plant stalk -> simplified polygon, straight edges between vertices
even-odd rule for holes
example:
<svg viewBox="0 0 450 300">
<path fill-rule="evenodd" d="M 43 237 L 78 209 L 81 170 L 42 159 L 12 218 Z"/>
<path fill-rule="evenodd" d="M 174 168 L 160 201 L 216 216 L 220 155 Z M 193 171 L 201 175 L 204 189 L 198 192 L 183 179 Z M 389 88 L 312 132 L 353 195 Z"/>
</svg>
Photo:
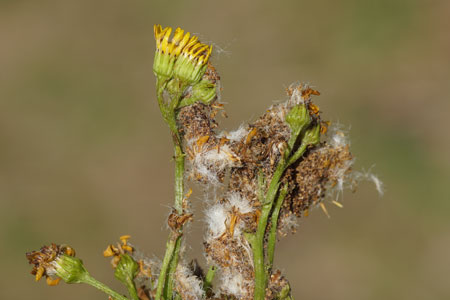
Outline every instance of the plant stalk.
<svg viewBox="0 0 450 300">
<path fill-rule="evenodd" d="M 163 94 L 165 83 L 161 84 L 157 81 L 158 101 L 163 116 L 171 131 L 173 139 L 175 156 L 175 197 L 174 208 L 179 216 L 183 214 L 184 182 L 185 155 L 182 149 L 181 141 L 176 122 L 176 115 L 175 110 L 180 100 L 184 86 L 181 86 L 174 97 L 169 104 L 164 103 Z M 179 253 L 181 246 L 182 227 L 176 230 L 172 229 L 169 235 L 169 238 L 166 245 L 166 250 L 158 280 L 157 290 L 155 297 L 156 300 L 160 300 L 163 294 L 167 300 L 172 298 L 173 282 L 173 274 L 175 273 L 179 258 Z"/>
<path fill-rule="evenodd" d="M 252 247 L 255 273 L 255 281 L 254 300 L 265 300 L 265 291 L 267 284 L 268 272 L 272 267 L 274 252 L 276 233 L 276 221 L 273 225 L 275 232 L 273 234 L 272 241 L 270 241 L 271 236 L 269 232 L 268 259 L 268 265 L 265 264 L 264 249 L 264 243 L 266 230 L 269 217 L 272 211 L 273 206 L 280 184 L 280 180 L 285 170 L 292 162 L 291 160 L 292 148 L 300 132 L 300 129 L 296 136 L 292 136 L 289 142 L 289 146 L 286 154 L 279 162 L 270 182 L 268 189 L 265 196 L 262 200 L 262 209 L 258 224 L 257 230 L 255 234 L 249 236 L 250 240 L 249 241 Z M 293 155 L 299 159 L 307 147 L 307 143 L 302 143 Z M 281 206 L 285 196 L 280 193 L 277 205 Z M 275 219 L 279 219 L 277 215 Z"/>
<path fill-rule="evenodd" d="M 94 287 L 103 292 L 107 294 L 116 300 L 130 300 L 111 289 L 107 286 L 89 275 L 88 275 L 84 277 L 82 282 L 83 282 Z"/>
<path fill-rule="evenodd" d="M 266 266 L 267 272 L 271 270 L 273 265 L 275 245 L 276 244 L 277 228 L 278 220 L 281 207 L 288 190 L 286 184 L 280 191 L 279 195 L 275 203 L 275 206 L 271 218 L 271 225 L 268 239 L 267 252 L 268 261 Z"/>
<path fill-rule="evenodd" d="M 277 193 L 280 184 L 279 182 L 284 171 L 284 159 L 278 165 L 269 185 L 264 202 L 262 204 L 262 211 L 260 216 L 256 233 L 250 241 L 253 251 L 253 255 L 255 274 L 255 281 L 254 300 L 265 300 L 265 291 L 267 283 L 267 275 L 265 267 L 264 254 L 264 238 L 268 219 L 273 205 L 274 199 Z"/>
</svg>

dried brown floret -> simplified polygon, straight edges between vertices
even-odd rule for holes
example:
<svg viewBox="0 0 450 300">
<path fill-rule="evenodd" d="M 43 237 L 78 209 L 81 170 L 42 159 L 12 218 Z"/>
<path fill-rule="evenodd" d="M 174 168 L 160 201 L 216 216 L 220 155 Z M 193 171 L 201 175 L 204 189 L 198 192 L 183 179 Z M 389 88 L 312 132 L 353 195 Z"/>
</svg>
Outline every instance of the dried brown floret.
<svg viewBox="0 0 450 300">
<path fill-rule="evenodd" d="M 289 283 L 286 278 L 282 275 L 280 270 L 276 270 L 274 271 L 273 271 L 269 278 L 268 286 L 266 290 L 266 294 L 265 299 L 268 300 L 278 299 L 279 295 L 283 290 L 284 289 L 289 289 Z"/>
<path fill-rule="evenodd" d="M 44 276 L 46 277 L 48 285 L 57 285 L 61 278 L 51 278 L 56 274 L 55 267 L 55 261 L 62 255 L 75 256 L 75 251 L 70 246 L 64 245 L 57 245 L 53 243 L 49 246 L 44 246 L 38 251 L 34 251 L 26 253 L 26 256 L 30 264 L 34 265 L 31 274 L 35 276 L 36 281 L 40 280 Z"/>
<path fill-rule="evenodd" d="M 289 192 L 283 204 L 282 214 L 286 217 L 291 213 L 295 214 L 298 217 L 307 212 L 310 207 L 320 203 L 325 196 L 327 191 L 348 175 L 351 170 L 350 166 L 353 158 L 349 150 L 348 145 L 342 146 L 332 146 L 326 143 L 308 152 L 302 161 L 288 169 L 284 175 L 283 182 L 288 182 Z"/>
</svg>

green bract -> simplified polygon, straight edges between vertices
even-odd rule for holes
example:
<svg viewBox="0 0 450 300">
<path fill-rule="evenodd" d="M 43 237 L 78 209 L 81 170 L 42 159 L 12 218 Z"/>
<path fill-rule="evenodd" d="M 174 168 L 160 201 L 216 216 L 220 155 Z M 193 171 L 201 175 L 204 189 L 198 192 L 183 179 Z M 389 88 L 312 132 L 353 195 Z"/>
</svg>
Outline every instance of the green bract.
<svg viewBox="0 0 450 300">
<path fill-rule="evenodd" d="M 127 285 L 131 283 L 138 272 L 139 267 L 138 264 L 130 255 L 126 254 L 120 254 L 120 259 L 115 270 L 114 274 L 117 279 L 126 285 Z"/>
<path fill-rule="evenodd" d="M 286 121 L 290 127 L 292 132 L 292 134 L 298 135 L 302 129 L 310 123 L 310 119 L 308 111 L 304 104 L 299 104 L 301 105 L 294 106 L 289 112 L 286 117 Z"/>
<path fill-rule="evenodd" d="M 153 71 L 157 77 L 167 78 L 171 78 L 173 74 L 173 69 L 176 58 L 170 55 L 163 53 L 159 51 L 156 51 L 154 59 Z"/>
<path fill-rule="evenodd" d="M 177 60 L 174 67 L 174 76 L 178 77 L 181 80 L 186 82 L 191 85 L 196 83 L 200 81 L 206 70 L 206 65 L 198 63 L 194 60 L 190 59 L 190 57 L 182 55 Z"/>
<path fill-rule="evenodd" d="M 61 278 L 67 283 L 79 283 L 83 282 L 89 275 L 87 271 L 84 267 L 82 261 L 78 258 L 64 254 L 61 254 L 53 263 L 56 275 Z"/>
</svg>

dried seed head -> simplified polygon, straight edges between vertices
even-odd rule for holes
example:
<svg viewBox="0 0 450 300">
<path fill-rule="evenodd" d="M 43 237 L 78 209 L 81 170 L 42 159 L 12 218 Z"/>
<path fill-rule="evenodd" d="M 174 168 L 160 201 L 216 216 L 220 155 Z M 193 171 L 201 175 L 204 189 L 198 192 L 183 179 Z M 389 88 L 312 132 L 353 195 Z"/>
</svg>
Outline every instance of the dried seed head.
<svg viewBox="0 0 450 300">
<path fill-rule="evenodd" d="M 194 274 L 190 268 L 183 264 L 179 264 L 176 271 L 175 276 L 175 288 L 177 292 L 181 297 L 181 299 L 192 300 L 204 299 L 203 281 L 198 277 Z"/>
<path fill-rule="evenodd" d="M 49 246 L 44 246 L 38 251 L 33 251 L 25 254 L 30 264 L 34 265 L 31 274 L 35 275 L 36 281 L 40 280 L 44 275 L 47 279 L 47 283 L 50 285 L 56 285 L 59 281 L 59 279 L 63 279 L 67 283 L 79 283 L 83 281 L 88 274 L 80 259 L 74 257 L 76 252 L 70 247 L 66 245 L 57 245 L 53 243 Z"/>
</svg>

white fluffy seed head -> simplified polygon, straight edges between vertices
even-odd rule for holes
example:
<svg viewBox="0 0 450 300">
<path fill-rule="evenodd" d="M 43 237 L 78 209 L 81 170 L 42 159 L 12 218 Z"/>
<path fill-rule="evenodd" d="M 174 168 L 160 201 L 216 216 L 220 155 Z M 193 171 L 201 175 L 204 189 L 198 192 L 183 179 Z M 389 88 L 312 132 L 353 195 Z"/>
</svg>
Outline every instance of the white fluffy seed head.
<svg viewBox="0 0 450 300">
<path fill-rule="evenodd" d="M 218 177 L 219 173 L 235 165 L 238 161 L 237 157 L 229 147 L 228 145 L 223 145 L 219 150 L 216 148 L 204 151 L 196 152 L 192 162 L 192 166 L 195 170 L 198 173 L 210 183 L 217 184 L 221 183 Z"/>
<path fill-rule="evenodd" d="M 178 291 L 181 295 L 183 299 L 192 300 L 199 300 L 204 298 L 203 283 L 198 277 L 194 275 L 190 269 L 183 264 L 178 264 L 176 272 L 176 287 Z"/>
<path fill-rule="evenodd" d="M 304 100 L 301 93 L 301 89 L 299 84 L 293 84 L 288 88 L 292 90 L 292 94 L 289 101 L 293 105 L 303 104 L 304 102 Z"/>
<path fill-rule="evenodd" d="M 245 128 L 247 127 L 241 124 L 238 129 L 235 130 L 228 133 L 222 133 L 218 136 L 223 136 L 230 140 L 230 141 L 235 142 L 243 140 L 248 134 L 248 129 Z"/>
<path fill-rule="evenodd" d="M 236 209 L 242 214 L 244 214 L 252 212 L 253 210 L 248 200 L 244 198 L 238 193 L 234 192 L 235 193 L 230 193 L 227 198 L 228 201 L 230 206 L 235 208 Z"/>
<path fill-rule="evenodd" d="M 228 216 L 228 210 L 221 204 L 218 203 L 208 208 L 205 212 L 206 222 L 209 230 L 208 235 L 211 238 L 217 238 L 225 232 L 226 228 L 226 224 Z"/>
<path fill-rule="evenodd" d="M 243 298 L 246 293 L 248 292 L 246 288 L 246 281 L 242 275 L 238 272 L 234 272 L 230 273 L 224 274 L 222 278 L 221 289 L 227 294 L 233 295 L 239 299 Z"/>
</svg>

